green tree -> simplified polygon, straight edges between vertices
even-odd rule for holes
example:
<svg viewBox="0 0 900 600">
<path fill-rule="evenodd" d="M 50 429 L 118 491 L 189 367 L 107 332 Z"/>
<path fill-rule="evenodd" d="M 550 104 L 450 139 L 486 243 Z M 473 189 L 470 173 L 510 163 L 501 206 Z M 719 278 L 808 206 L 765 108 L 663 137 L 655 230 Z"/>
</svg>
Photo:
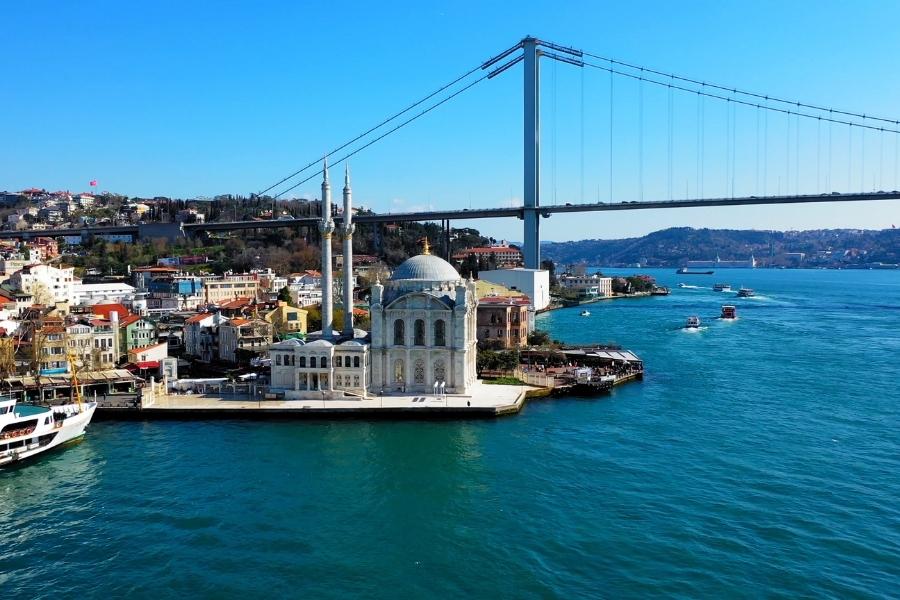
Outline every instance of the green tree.
<svg viewBox="0 0 900 600">
<path fill-rule="evenodd" d="M 280 301 L 282 301 L 290 305 L 292 304 L 292 297 L 288 286 L 284 286 L 279 290 L 277 298 Z"/>
<path fill-rule="evenodd" d="M 535 329 L 532 333 L 528 335 L 527 341 L 529 345 L 536 346 L 543 346 L 551 344 L 551 338 L 549 333 L 543 330 Z"/>
</svg>

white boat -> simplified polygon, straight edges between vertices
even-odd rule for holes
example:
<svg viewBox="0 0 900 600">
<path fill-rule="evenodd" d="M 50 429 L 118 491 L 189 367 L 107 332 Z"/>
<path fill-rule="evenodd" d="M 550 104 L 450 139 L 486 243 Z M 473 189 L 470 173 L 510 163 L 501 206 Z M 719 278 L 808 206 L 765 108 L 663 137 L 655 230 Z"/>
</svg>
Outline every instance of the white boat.
<svg viewBox="0 0 900 600">
<path fill-rule="evenodd" d="M 741 287 L 738 292 L 737 295 L 739 297 L 751 297 L 755 296 L 755 293 L 753 289 Z"/>
<path fill-rule="evenodd" d="M 700 318 L 697 316 L 690 316 L 687 320 L 685 325 L 685 329 L 695 329 L 700 328 L 701 324 Z"/>
<path fill-rule="evenodd" d="M 91 420 L 97 406 L 97 402 L 89 402 L 48 407 L 29 405 L 17 405 L 16 399 L 2 398 L 0 402 L 0 468 L 4 467 L 31 457 L 81 437 Z"/>
<path fill-rule="evenodd" d="M 591 313 L 587 310 L 583 310 L 582 312 L 581 310 L 580 316 L 590 316 Z"/>
</svg>

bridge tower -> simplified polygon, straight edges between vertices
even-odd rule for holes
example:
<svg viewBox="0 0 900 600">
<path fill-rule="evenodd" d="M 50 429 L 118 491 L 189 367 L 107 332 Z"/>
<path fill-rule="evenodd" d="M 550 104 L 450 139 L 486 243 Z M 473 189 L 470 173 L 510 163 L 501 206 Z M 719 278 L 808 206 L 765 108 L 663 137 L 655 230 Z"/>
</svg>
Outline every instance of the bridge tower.
<svg viewBox="0 0 900 600">
<path fill-rule="evenodd" d="M 524 205 L 524 260 L 526 268 L 535 269 L 540 268 L 540 237 L 539 233 L 540 221 L 539 209 L 540 205 L 540 71 L 539 60 L 541 52 L 538 48 L 539 41 L 535 37 L 528 36 L 522 40 L 524 67 L 524 157 L 523 165 L 524 179 L 523 195 Z"/>
</svg>

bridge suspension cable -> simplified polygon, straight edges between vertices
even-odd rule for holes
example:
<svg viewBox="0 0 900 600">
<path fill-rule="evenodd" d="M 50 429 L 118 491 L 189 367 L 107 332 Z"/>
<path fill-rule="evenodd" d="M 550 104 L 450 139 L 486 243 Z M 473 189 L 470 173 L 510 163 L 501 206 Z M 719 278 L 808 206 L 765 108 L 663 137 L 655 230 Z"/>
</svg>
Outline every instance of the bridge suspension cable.
<svg viewBox="0 0 900 600">
<path fill-rule="evenodd" d="M 469 77 L 476 72 L 490 66 L 519 48 L 522 44 L 517 44 L 496 57 L 474 67 L 420 99 L 394 114 L 388 117 L 369 129 L 329 151 L 325 156 L 330 156 L 344 149 L 388 124 Z M 316 165 L 320 163 L 321 157 L 317 157 L 316 159 L 257 193 L 257 197 L 263 195 Z M 490 72 L 489 77 L 498 74 L 500 69 L 504 69 L 511 65 L 506 65 L 496 71 Z M 485 78 L 483 76 L 478 82 Z"/>
<path fill-rule="evenodd" d="M 345 154 L 333 162 L 338 163 L 346 160 L 430 112 L 483 81 L 491 77 L 490 72 L 472 81 L 452 94 L 435 103 L 380 135 L 370 140 L 361 146 Z M 323 173 L 323 169 L 319 169 L 310 175 L 278 193 L 272 197 L 276 199 Z M 312 164 L 318 164 L 318 159 Z"/>
<path fill-rule="evenodd" d="M 631 69 L 638 70 L 642 73 L 648 73 L 692 84 L 766 101 L 823 112 L 861 119 L 881 122 L 900 126 L 900 119 L 878 117 L 850 111 L 820 106 L 813 104 L 790 100 L 740 89 L 735 87 L 727 86 L 703 81 L 632 64 L 585 51 L 581 51 L 584 56 L 595 58 L 614 65 L 618 65 Z"/>
<path fill-rule="evenodd" d="M 583 61 L 583 66 L 605 71 L 620 76 L 650 83 L 659 86 L 699 95 L 706 97 L 750 107 L 758 108 L 791 116 L 797 116 L 810 119 L 814 119 L 887 133 L 900 134 L 900 121 L 884 120 L 889 123 L 896 124 L 898 128 L 883 127 L 845 120 L 837 117 L 817 115 L 778 107 L 756 102 L 734 98 L 712 92 L 705 91 L 705 87 L 713 87 L 700 82 L 700 90 L 647 77 L 641 74 L 630 73 L 587 61 Z M 845 112 L 832 109 L 826 109 L 815 108 L 831 114 L 846 114 Z M 866 116 L 869 121 L 876 119 Z M 722 88 L 730 92 L 729 88 Z"/>
</svg>

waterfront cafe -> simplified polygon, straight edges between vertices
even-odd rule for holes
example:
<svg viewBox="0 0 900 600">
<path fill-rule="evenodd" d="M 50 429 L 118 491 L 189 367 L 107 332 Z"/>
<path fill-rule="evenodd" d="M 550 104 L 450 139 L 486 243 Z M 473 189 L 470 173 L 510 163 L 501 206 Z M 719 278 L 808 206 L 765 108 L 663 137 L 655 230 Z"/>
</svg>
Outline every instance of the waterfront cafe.
<svg viewBox="0 0 900 600">
<path fill-rule="evenodd" d="M 43 375 L 37 378 L 32 376 L 11 377 L 0 380 L 0 396 L 13 398 L 22 403 L 57 404 L 68 402 L 73 398 L 70 374 L 62 375 Z M 124 369 L 111 369 L 109 370 L 79 373 L 78 377 L 83 399 L 87 400 L 108 395 L 134 393 L 145 381 Z"/>
<path fill-rule="evenodd" d="M 560 367 L 571 366 L 609 368 L 627 368 L 632 371 L 643 371 L 643 362 L 639 357 L 630 351 L 616 347 L 586 347 L 582 348 L 538 348 L 522 350 L 520 354 L 520 363 L 530 365 L 541 365 L 547 367 Z"/>
</svg>

